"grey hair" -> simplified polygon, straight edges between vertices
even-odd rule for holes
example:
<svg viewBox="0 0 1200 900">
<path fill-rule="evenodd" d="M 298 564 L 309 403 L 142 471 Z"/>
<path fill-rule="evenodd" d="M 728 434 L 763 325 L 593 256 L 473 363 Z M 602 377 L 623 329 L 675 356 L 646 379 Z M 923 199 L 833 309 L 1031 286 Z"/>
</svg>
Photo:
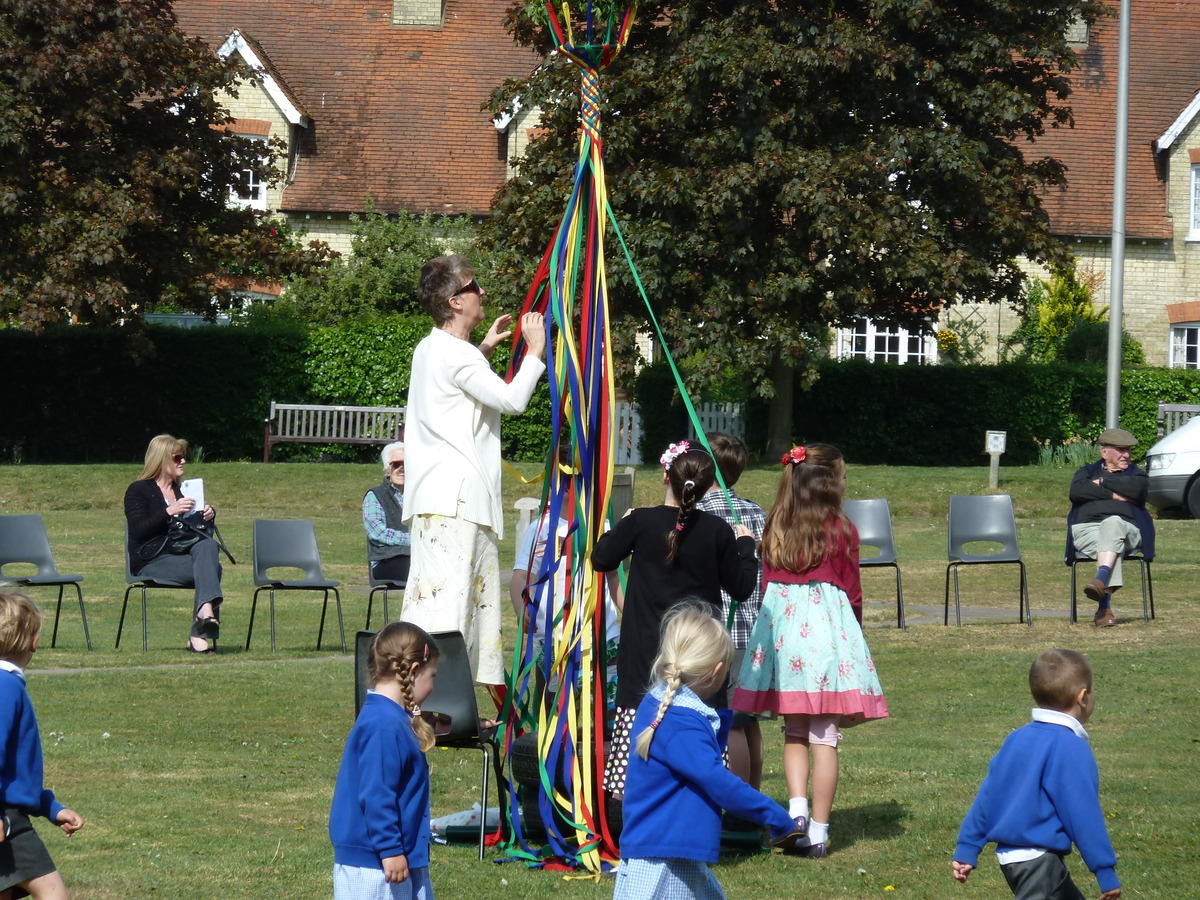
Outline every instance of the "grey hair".
<svg viewBox="0 0 1200 900">
<path fill-rule="evenodd" d="M 390 457 L 393 452 L 404 449 L 404 443 L 401 441 L 396 441 L 388 444 L 381 451 L 380 457 L 384 473 L 387 474 L 389 470 Z"/>
</svg>

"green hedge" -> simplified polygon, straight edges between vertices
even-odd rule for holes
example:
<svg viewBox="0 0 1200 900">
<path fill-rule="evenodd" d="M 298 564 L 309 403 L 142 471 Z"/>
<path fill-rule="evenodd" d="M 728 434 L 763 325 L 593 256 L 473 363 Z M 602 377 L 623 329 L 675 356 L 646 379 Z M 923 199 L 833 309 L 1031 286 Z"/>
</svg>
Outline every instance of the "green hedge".
<svg viewBox="0 0 1200 900">
<path fill-rule="evenodd" d="M 0 331 L 0 382 L 4 387 L 4 414 L 0 422 L 0 459 L 30 462 L 90 462 L 141 460 L 150 437 L 162 432 L 178 433 L 216 459 L 253 458 L 262 452 L 262 423 L 271 400 L 304 393 L 304 376 L 296 361 L 303 357 L 306 335 L 302 328 L 279 324 L 261 328 L 174 328 L 154 325 L 141 335 L 115 329 L 64 326 L 36 335 L 18 331 Z"/>
<path fill-rule="evenodd" d="M 798 442 L 823 441 L 837 445 L 851 462 L 862 464 L 927 465 L 984 465 L 989 460 L 983 450 L 985 431 L 1007 431 L 1006 464 L 1035 463 L 1041 443 L 1057 446 L 1077 436 L 1092 440 L 1104 427 L 1106 379 L 1104 366 L 1079 364 L 1009 364 L 981 366 L 899 366 L 856 361 L 825 361 L 811 390 L 796 386 L 793 435 Z M 1121 425 L 1138 436 L 1144 450 L 1155 442 L 1158 402 L 1200 402 L 1200 371 L 1141 367 L 1128 369 L 1122 373 Z M 664 432 L 678 435 L 687 426 L 676 421 L 682 410 L 673 382 L 656 372 L 639 380 L 637 396 L 648 446 L 665 446 Z M 751 399 L 746 408 L 747 442 L 756 453 L 765 449 L 767 427 L 766 403 Z"/>
<path fill-rule="evenodd" d="M 5 403 L 0 425 L 0 460 L 23 462 L 127 462 L 140 459 L 151 436 L 164 432 L 177 434 L 203 450 L 209 459 L 261 459 L 263 424 L 271 401 L 363 405 L 402 405 L 407 392 L 412 350 L 431 328 L 428 317 L 395 315 L 312 329 L 301 323 L 268 319 L 248 325 L 186 329 L 152 325 L 139 335 L 119 329 L 68 327 L 50 329 L 39 335 L 14 330 L 0 331 L 0 377 Z M 543 381 L 526 416 L 506 417 L 503 432 L 505 455 L 511 459 L 532 460 L 545 458 L 549 417 L 548 393 Z M 333 445 L 327 446 L 276 445 L 275 458 L 283 459 L 329 454 L 349 458 L 369 458 L 378 449 Z M 509 354 L 502 347 L 493 360 L 499 372 Z"/>
</svg>

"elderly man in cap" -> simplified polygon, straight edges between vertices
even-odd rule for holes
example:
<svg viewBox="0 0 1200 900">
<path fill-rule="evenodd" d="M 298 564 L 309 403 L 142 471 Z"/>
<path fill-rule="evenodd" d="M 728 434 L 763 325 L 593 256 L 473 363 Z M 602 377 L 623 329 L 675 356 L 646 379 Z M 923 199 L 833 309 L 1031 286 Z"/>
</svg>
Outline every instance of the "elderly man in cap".
<svg viewBox="0 0 1200 900">
<path fill-rule="evenodd" d="M 1122 585 L 1122 560 L 1129 553 L 1140 550 L 1152 556 L 1153 546 L 1143 546 L 1143 541 L 1153 543 L 1153 523 L 1145 507 L 1148 490 L 1148 475 L 1131 462 L 1131 449 L 1138 443 L 1134 435 L 1120 428 L 1108 428 L 1099 437 L 1101 460 L 1079 467 L 1072 480 L 1069 493 L 1072 509 L 1068 519 L 1068 562 L 1078 556 L 1097 559 L 1097 575 L 1083 587 L 1085 595 L 1099 604 L 1093 622 L 1098 626 L 1110 627 L 1116 623 L 1111 606 L 1111 594 Z"/>
</svg>

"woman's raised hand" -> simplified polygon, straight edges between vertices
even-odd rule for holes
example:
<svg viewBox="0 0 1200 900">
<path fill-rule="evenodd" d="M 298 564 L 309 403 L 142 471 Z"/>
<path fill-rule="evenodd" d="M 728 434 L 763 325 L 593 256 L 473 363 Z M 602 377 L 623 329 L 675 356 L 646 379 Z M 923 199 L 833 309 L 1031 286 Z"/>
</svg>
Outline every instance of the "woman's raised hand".
<svg viewBox="0 0 1200 900">
<path fill-rule="evenodd" d="M 546 343 L 545 324 L 544 316 L 536 312 L 528 312 L 521 317 L 521 332 L 530 353 L 541 359 L 544 357 Z"/>
</svg>

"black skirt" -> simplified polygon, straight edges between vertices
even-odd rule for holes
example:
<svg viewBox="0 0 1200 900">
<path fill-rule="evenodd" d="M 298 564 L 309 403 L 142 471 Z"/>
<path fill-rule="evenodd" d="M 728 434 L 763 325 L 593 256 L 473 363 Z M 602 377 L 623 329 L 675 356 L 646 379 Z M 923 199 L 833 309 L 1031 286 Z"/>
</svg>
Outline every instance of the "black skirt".
<svg viewBox="0 0 1200 900">
<path fill-rule="evenodd" d="M 3 810 L 11 829 L 8 836 L 0 845 L 0 892 L 14 887 L 13 898 L 24 897 L 28 894 L 17 886 L 32 879 L 52 873 L 56 868 L 40 837 L 25 812 L 12 808 Z"/>
</svg>

